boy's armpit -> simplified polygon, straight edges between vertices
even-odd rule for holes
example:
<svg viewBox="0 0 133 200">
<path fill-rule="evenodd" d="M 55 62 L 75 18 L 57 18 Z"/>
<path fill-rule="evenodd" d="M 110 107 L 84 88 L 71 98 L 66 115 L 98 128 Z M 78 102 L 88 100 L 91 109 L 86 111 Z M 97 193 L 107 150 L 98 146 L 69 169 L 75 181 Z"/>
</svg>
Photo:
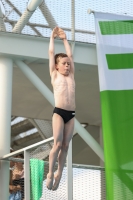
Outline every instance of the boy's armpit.
<svg viewBox="0 0 133 200">
<path fill-rule="evenodd" d="M 57 70 L 55 68 L 51 73 L 51 75 L 50 73 L 51 78 L 55 78 L 57 74 Z"/>
</svg>

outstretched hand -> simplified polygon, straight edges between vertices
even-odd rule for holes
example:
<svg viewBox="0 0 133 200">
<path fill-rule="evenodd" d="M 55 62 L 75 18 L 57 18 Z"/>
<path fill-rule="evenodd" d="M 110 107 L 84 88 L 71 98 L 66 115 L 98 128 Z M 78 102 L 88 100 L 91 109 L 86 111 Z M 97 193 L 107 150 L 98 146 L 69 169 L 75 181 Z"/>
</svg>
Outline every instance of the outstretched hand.
<svg viewBox="0 0 133 200">
<path fill-rule="evenodd" d="M 59 37 L 61 39 L 66 39 L 66 35 L 64 31 L 60 28 L 58 27 L 56 27 L 54 28 L 52 33 L 54 38 L 57 37 Z"/>
<path fill-rule="evenodd" d="M 58 28 L 58 37 L 61 39 L 66 39 L 66 35 L 64 31 L 60 28 Z"/>
<path fill-rule="evenodd" d="M 58 35 L 58 27 L 55 27 L 52 32 L 52 35 L 55 39 Z"/>
</svg>

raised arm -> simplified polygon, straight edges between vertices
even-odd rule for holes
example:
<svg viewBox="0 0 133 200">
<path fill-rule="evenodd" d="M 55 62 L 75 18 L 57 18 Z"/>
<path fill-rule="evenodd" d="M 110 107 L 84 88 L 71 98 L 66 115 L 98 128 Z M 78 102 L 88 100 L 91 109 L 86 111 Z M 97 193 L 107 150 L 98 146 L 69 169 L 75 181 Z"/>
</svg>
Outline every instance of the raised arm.
<svg viewBox="0 0 133 200">
<path fill-rule="evenodd" d="M 50 75 L 51 77 L 52 73 L 55 69 L 55 62 L 54 55 L 55 57 L 54 48 L 54 38 L 58 35 L 56 33 L 57 27 L 53 29 L 50 39 L 49 48 L 49 67 Z"/>
<path fill-rule="evenodd" d="M 63 40 L 65 49 L 66 50 L 66 54 L 67 54 L 70 60 L 71 64 L 71 72 L 74 73 L 74 65 L 72 53 L 71 48 L 67 40 L 66 35 L 64 31 L 62 29 L 58 28 L 58 36 Z"/>
<path fill-rule="evenodd" d="M 70 60 L 71 64 L 71 72 L 74 73 L 74 65 L 72 53 L 71 48 L 67 40 L 68 39 L 63 39 L 64 44 L 66 52 L 66 53 L 68 56 Z"/>
</svg>

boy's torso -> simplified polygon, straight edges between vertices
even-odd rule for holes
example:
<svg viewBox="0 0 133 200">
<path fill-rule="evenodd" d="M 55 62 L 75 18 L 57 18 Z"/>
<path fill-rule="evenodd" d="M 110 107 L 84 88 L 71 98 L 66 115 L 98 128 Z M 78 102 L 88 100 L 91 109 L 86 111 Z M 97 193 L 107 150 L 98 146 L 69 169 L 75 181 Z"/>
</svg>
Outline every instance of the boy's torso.
<svg viewBox="0 0 133 200">
<path fill-rule="evenodd" d="M 68 76 L 65 76 L 61 74 L 57 71 L 55 70 L 52 74 L 51 78 L 51 82 L 53 86 L 55 102 L 55 107 L 61 108 L 67 110 L 75 110 L 75 83 L 74 76 L 71 72 Z"/>
</svg>

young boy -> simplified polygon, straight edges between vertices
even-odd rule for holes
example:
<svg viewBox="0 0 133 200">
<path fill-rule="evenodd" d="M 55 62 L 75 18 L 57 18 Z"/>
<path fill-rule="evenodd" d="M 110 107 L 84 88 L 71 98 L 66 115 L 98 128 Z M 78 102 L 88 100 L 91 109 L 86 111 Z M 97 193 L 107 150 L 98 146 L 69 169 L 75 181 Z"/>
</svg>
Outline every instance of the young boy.
<svg viewBox="0 0 133 200">
<path fill-rule="evenodd" d="M 75 106 L 75 91 L 74 70 L 74 66 L 71 49 L 67 40 L 65 32 L 61 29 L 57 27 L 53 29 L 52 34 L 50 39 L 49 50 L 49 67 L 51 79 L 51 82 L 53 87 L 55 103 L 55 107 L 53 113 L 52 124 L 53 128 L 54 144 L 49 156 L 49 172 L 47 175 L 47 180 L 46 185 L 48 189 L 56 190 L 58 188 L 62 173 L 67 154 L 68 146 L 73 134 L 74 128 Z M 61 53 L 54 55 L 54 38 L 57 37 L 57 36 L 63 40 L 64 46 L 65 46 L 66 54 L 62 53 Z M 54 176 L 54 167 L 58 156 L 58 167 L 57 172 Z"/>
</svg>

